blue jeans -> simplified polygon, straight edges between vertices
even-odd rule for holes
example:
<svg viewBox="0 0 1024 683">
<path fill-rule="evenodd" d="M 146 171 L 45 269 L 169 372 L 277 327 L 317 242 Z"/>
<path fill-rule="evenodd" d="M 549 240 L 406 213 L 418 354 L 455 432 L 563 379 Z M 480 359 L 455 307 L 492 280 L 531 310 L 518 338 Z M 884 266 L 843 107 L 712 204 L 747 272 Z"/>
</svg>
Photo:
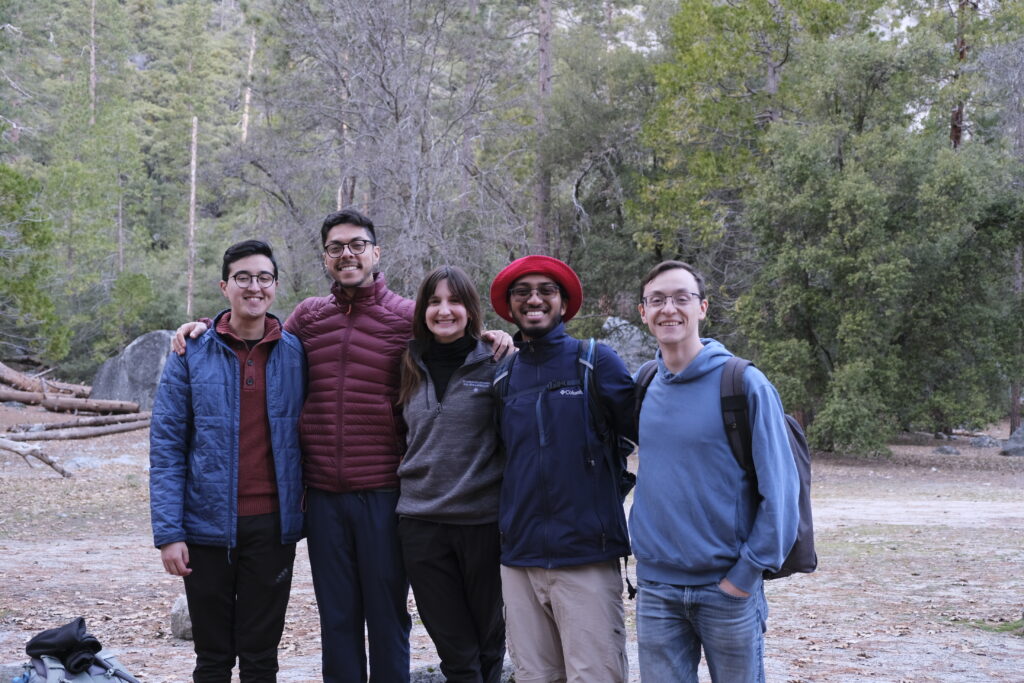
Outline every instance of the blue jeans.
<svg viewBox="0 0 1024 683">
<path fill-rule="evenodd" d="M 697 683 L 697 671 L 703 647 L 712 680 L 718 683 L 763 683 L 765 679 L 763 662 L 764 634 L 767 616 L 767 607 L 762 586 L 746 598 L 733 597 L 721 591 L 716 584 L 696 586 L 679 586 L 640 580 L 637 613 L 638 654 L 641 678 L 644 683 Z"/>
</svg>

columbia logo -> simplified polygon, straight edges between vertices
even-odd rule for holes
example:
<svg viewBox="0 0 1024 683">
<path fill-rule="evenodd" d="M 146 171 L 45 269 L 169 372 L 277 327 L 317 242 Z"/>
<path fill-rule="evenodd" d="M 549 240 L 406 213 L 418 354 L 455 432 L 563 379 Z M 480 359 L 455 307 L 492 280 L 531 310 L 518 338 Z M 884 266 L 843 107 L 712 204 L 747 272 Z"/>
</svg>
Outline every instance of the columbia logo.
<svg viewBox="0 0 1024 683">
<path fill-rule="evenodd" d="M 567 388 L 565 389 L 561 389 L 559 393 L 563 396 L 581 396 L 583 393 L 582 389 L 577 389 L 579 388 L 573 389 Z"/>
</svg>

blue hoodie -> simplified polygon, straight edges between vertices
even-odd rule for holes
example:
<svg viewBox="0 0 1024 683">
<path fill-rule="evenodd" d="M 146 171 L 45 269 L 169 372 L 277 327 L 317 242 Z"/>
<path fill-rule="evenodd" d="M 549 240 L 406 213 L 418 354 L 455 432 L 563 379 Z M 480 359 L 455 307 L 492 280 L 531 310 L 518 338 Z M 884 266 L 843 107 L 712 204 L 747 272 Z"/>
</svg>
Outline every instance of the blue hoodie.
<svg viewBox="0 0 1024 683">
<path fill-rule="evenodd" d="M 732 354 L 717 341 L 702 338 L 703 350 L 677 375 L 668 371 L 658 352 L 658 370 L 644 398 L 639 421 L 639 470 L 630 517 L 630 532 L 638 579 L 677 585 L 706 585 L 727 578 L 737 587 L 751 594 L 760 587 L 764 570 L 778 570 L 795 541 L 799 516 L 798 505 L 799 479 L 789 445 L 782 406 L 776 390 L 759 370 L 751 365 L 744 373 L 752 436 L 752 455 L 757 476 L 755 481 L 744 472 L 733 455 L 726 436 L 720 402 L 722 366 Z"/>
</svg>

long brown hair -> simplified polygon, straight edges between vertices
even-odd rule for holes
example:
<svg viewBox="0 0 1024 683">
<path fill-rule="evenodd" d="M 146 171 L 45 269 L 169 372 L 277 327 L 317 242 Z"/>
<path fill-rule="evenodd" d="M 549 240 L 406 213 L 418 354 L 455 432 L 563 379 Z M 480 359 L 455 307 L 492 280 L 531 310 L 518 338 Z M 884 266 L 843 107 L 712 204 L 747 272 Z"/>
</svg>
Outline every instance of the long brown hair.
<svg viewBox="0 0 1024 683">
<path fill-rule="evenodd" d="M 447 280 L 449 290 L 459 298 L 467 312 L 467 321 L 465 333 L 475 339 L 479 339 L 482 332 L 482 319 L 480 298 L 469 276 L 459 267 L 446 265 L 435 269 L 424 278 L 417 292 L 412 328 L 414 338 L 423 349 L 434 338 L 426 323 L 426 313 L 430 298 L 434 295 L 437 287 L 442 280 Z M 424 379 L 423 372 L 413 357 L 411 349 L 407 348 L 403 354 L 401 365 L 401 379 L 398 402 L 400 406 L 410 399 Z"/>
</svg>

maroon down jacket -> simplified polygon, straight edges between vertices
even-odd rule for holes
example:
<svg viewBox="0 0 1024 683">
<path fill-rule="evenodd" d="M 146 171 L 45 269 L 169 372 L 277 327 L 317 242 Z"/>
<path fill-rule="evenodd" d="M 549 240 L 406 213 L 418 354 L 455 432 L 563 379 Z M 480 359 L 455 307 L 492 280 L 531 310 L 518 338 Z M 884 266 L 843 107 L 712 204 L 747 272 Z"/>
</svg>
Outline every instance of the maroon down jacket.
<svg viewBox="0 0 1024 683">
<path fill-rule="evenodd" d="M 285 323 L 285 329 L 300 338 L 306 353 L 308 366 L 308 391 L 300 421 L 304 482 L 307 486 L 331 492 L 345 492 L 398 486 L 397 468 L 404 449 L 404 428 L 395 405 L 399 384 L 400 358 L 410 339 L 414 302 L 389 291 L 382 275 L 377 274 L 373 284 L 359 289 L 352 296 L 335 283 L 330 296 L 307 298 L 298 305 Z"/>
</svg>

